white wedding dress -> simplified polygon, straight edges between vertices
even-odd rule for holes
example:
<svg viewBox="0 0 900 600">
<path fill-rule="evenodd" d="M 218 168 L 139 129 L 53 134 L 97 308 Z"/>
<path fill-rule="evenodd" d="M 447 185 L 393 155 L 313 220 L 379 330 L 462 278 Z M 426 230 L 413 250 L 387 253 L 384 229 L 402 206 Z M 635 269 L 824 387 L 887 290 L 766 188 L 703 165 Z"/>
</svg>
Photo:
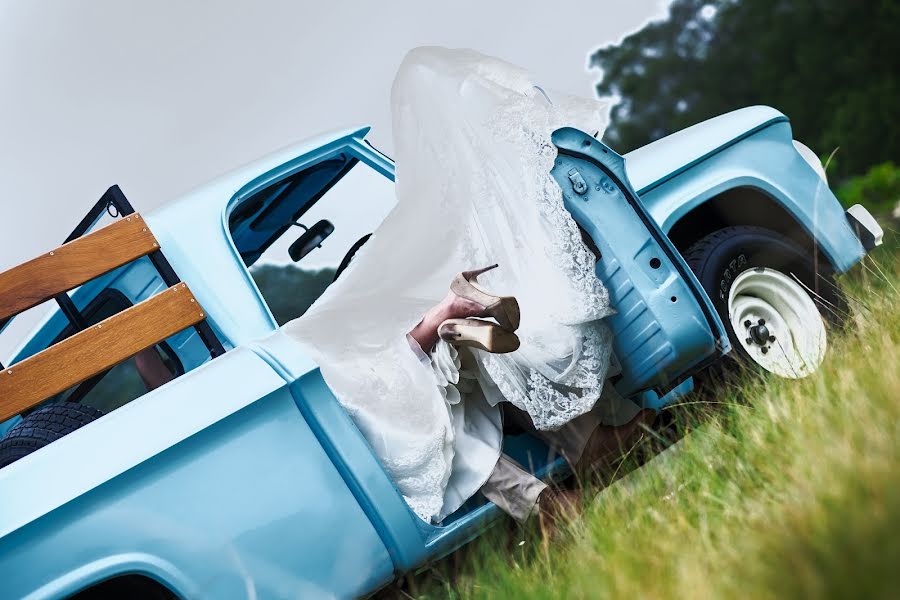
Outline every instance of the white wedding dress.
<svg viewBox="0 0 900 600">
<path fill-rule="evenodd" d="M 300 318 L 286 325 L 286 331 L 302 343 L 320 366 L 324 378 L 361 431 L 413 510 L 425 520 L 440 521 L 482 486 L 498 459 L 502 437 L 498 403 L 505 400 L 528 412 L 538 429 L 554 429 L 591 409 L 601 394 L 609 363 L 610 333 L 600 320 L 611 313 L 607 293 L 594 273 L 594 257 L 582 242 L 578 228 L 563 206 L 561 191 L 550 175 L 556 153 L 549 136 L 558 127 L 571 126 L 601 134 L 607 123 L 608 104 L 554 94 L 551 100 L 520 68 L 469 50 L 419 48 L 406 55 L 392 88 L 393 130 L 397 163 L 396 206 L 336 283 Z M 433 366 L 412 351 L 405 336 L 427 310 L 445 296 L 454 273 L 495 263 L 501 266 L 478 279 L 491 292 L 516 295 L 521 308 L 520 350 L 499 356 L 475 350 L 478 371 L 460 375 L 455 350 L 443 342 L 435 348 Z"/>
</svg>

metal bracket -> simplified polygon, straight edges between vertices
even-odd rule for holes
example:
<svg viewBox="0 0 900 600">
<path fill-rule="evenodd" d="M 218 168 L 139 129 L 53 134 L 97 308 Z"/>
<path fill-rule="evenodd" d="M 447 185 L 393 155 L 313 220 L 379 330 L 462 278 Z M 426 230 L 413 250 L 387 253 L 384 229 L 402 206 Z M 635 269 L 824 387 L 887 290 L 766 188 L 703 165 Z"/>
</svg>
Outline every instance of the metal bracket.
<svg viewBox="0 0 900 600">
<path fill-rule="evenodd" d="M 573 168 L 568 171 L 568 177 L 573 187 L 573 189 L 577 194 L 582 195 L 587 192 L 588 187 L 583 177 L 577 169 Z"/>
<path fill-rule="evenodd" d="M 111 207 L 116 208 L 119 216 L 123 216 L 135 213 L 133 208 L 117 184 L 109 187 L 106 191 L 72 232 L 65 240 L 64 244 L 81 237 L 91 229 L 99 220 L 103 214 Z"/>
</svg>

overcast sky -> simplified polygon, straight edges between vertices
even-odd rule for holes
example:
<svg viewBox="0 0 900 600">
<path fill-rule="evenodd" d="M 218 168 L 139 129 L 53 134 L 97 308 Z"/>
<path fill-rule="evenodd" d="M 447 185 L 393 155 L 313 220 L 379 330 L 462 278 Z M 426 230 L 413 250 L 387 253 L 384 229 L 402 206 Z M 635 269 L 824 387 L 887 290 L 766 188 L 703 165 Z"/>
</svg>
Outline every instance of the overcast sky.
<svg viewBox="0 0 900 600">
<path fill-rule="evenodd" d="M 529 68 L 547 87 L 590 96 L 598 73 L 586 71 L 588 53 L 665 14 L 667 0 L 506 1 L 384 2 L 330 0 L 326 2 L 248 1 L 0 0 L 0 198 L 0 269 L 5 269 L 59 243 L 107 187 L 117 182 L 138 210 L 145 212 L 199 184 L 277 148 L 327 130 L 359 124 L 372 124 L 371 141 L 390 151 L 389 91 L 393 76 L 406 50 L 419 45 L 470 47 Z"/>
</svg>

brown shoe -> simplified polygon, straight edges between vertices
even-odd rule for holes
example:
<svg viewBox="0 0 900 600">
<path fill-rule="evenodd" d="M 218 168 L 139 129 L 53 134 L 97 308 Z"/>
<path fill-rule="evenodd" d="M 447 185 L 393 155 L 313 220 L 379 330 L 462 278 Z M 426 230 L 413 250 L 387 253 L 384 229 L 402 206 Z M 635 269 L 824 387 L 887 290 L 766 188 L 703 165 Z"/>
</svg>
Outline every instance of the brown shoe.
<svg viewBox="0 0 900 600">
<path fill-rule="evenodd" d="M 651 409 L 642 409 L 627 423 L 617 426 L 600 425 L 592 433 L 576 466 L 576 470 L 590 469 L 600 465 L 610 459 L 620 456 L 629 450 L 639 438 L 643 430 L 642 425 L 650 425 L 656 417 L 656 412 Z"/>
<path fill-rule="evenodd" d="M 562 489 L 555 487 L 548 487 L 539 495 L 537 516 L 541 532 L 547 537 L 552 537 L 562 526 L 578 517 L 583 511 L 583 499 L 581 491 Z"/>
</svg>

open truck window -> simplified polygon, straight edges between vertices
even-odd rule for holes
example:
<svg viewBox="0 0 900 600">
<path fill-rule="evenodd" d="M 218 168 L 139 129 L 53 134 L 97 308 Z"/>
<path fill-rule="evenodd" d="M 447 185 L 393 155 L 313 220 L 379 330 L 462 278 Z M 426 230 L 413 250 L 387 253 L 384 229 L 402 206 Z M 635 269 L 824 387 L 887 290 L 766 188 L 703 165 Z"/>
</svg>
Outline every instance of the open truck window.
<svg viewBox="0 0 900 600">
<path fill-rule="evenodd" d="M 236 247 L 279 326 L 301 315 L 325 290 L 363 247 L 368 238 L 395 205 L 394 183 L 348 153 L 336 153 L 253 194 L 240 202 L 230 214 L 229 227 Z"/>
</svg>

